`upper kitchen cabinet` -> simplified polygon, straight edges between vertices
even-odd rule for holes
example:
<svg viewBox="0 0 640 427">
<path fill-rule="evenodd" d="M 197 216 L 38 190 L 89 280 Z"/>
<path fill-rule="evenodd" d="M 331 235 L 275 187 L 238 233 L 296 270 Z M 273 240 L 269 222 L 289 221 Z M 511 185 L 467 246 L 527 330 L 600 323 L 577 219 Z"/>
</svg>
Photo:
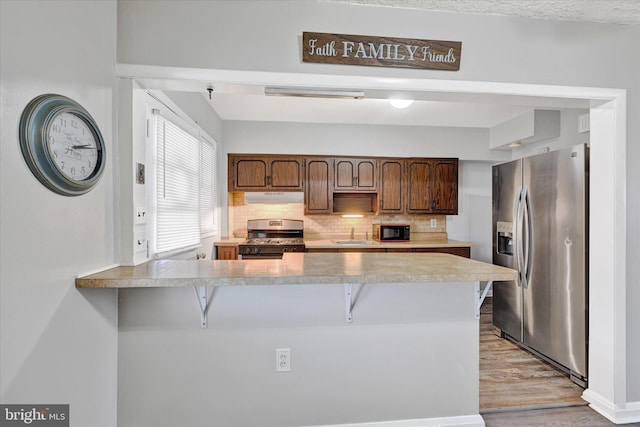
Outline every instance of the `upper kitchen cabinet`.
<svg viewBox="0 0 640 427">
<path fill-rule="evenodd" d="M 312 157 L 305 160 L 304 210 L 305 214 L 327 214 L 332 213 L 332 188 L 331 183 L 332 159 L 316 157 Z"/>
<path fill-rule="evenodd" d="M 405 178 L 406 160 L 402 159 L 379 159 L 379 166 L 380 173 L 379 186 L 379 213 L 387 213 L 391 214 L 396 213 L 400 214 L 405 212 L 405 201 L 406 197 L 405 193 L 406 185 L 404 184 Z"/>
<path fill-rule="evenodd" d="M 432 207 L 432 213 L 441 214 L 458 215 L 458 159 L 433 159 L 434 177 L 432 195 L 433 196 Z"/>
<path fill-rule="evenodd" d="M 228 190 L 232 192 L 241 191 L 303 191 L 303 158 L 298 156 L 274 155 L 246 155 L 228 154 Z"/>
<path fill-rule="evenodd" d="M 426 159 L 408 159 L 407 164 L 407 213 L 425 213 L 458 215 L 458 159 L 449 158 L 445 159 L 424 158 Z"/>
<path fill-rule="evenodd" d="M 378 190 L 377 183 L 377 167 L 378 163 L 376 159 L 371 159 L 335 158 L 333 166 L 334 172 L 334 192 L 375 192 Z"/>
</svg>

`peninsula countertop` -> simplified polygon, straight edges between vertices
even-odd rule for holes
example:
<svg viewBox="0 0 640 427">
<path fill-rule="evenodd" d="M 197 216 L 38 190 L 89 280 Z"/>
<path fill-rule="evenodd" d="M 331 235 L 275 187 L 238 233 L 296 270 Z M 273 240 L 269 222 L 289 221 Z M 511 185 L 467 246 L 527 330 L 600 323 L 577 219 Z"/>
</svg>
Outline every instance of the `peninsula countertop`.
<svg viewBox="0 0 640 427">
<path fill-rule="evenodd" d="M 510 269 L 449 254 L 430 253 L 285 253 L 283 259 L 225 261 L 221 260 L 164 260 L 152 261 L 136 266 L 117 267 L 75 279 L 77 288 L 134 288 L 157 287 L 211 286 L 274 285 L 373 283 L 467 282 L 516 279 L 516 272 Z"/>
</svg>

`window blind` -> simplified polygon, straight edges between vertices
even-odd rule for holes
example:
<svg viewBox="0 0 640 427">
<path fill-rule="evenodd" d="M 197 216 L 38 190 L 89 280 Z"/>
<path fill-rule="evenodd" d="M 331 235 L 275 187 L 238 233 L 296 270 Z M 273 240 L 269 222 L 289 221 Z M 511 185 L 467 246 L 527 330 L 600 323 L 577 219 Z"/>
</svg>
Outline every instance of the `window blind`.
<svg viewBox="0 0 640 427">
<path fill-rule="evenodd" d="M 156 255 L 164 253 L 198 246 L 200 242 L 200 198 L 199 194 L 200 186 L 200 141 L 173 123 L 161 116 L 157 116 L 156 143 L 156 161 L 157 209 L 155 222 L 156 230 Z"/>
</svg>

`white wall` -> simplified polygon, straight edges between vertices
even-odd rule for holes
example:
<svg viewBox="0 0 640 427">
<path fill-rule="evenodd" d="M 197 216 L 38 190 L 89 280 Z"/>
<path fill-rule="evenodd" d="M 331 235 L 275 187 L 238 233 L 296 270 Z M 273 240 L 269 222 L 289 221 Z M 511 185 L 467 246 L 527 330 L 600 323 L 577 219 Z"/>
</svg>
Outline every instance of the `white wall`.
<svg viewBox="0 0 640 427">
<path fill-rule="evenodd" d="M 117 103 L 114 67 L 116 43 L 116 1 L 5 1 L 0 3 L 0 76 L 1 92 L 0 201 L 0 402 L 21 404 L 70 404 L 71 425 L 79 427 L 113 427 L 116 422 L 117 318 L 117 294 L 116 290 L 78 291 L 73 280 L 79 274 L 115 263 L 118 201 L 114 196 L 114 183 L 117 171 L 114 115 Z M 19 149 L 17 133 L 21 111 L 31 99 L 43 93 L 58 93 L 76 100 L 88 110 L 97 122 L 106 142 L 107 166 L 103 178 L 91 192 L 77 197 L 64 197 L 51 192 L 38 182 L 28 169 Z"/>
<path fill-rule="evenodd" d="M 294 427 L 477 415 L 479 402 L 478 368 L 479 330 L 475 314 L 474 283 L 455 283 L 354 285 L 353 323 L 346 323 L 343 286 L 322 284 L 222 287 L 216 289 L 211 302 L 207 329 L 200 329 L 197 306 L 192 288 L 124 290 L 120 306 L 119 401 L 119 427 L 226 427 L 237 426 Z M 291 348 L 291 372 L 276 373 L 276 348 Z M 158 294 L 164 294 L 163 303 L 157 304 Z M 424 422 L 419 425 L 441 424 Z"/>
<path fill-rule="evenodd" d="M 637 49 L 637 41 L 640 37 L 640 26 L 627 26 L 538 20 L 497 16 L 484 16 L 314 2 L 247 1 L 243 2 L 180 2 L 180 7 L 170 2 L 140 2 L 120 1 L 119 6 L 119 41 L 118 59 L 119 63 L 190 68 L 198 70 L 246 70 L 327 75 L 341 75 L 520 83 L 627 89 L 627 141 L 637 141 L 640 137 L 640 80 L 640 54 Z M 303 31 L 390 35 L 428 39 L 461 40 L 464 44 L 461 70 L 456 72 L 392 69 L 303 63 L 300 59 L 300 38 Z M 640 304 L 640 288 L 634 286 L 640 277 L 640 265 L 635 261 L 640 255 L 640 239 L 627 239 L 626 246 L 626 315 L 627 334 L 620 358 L 626 366 L 626 381 L 617 381 L 614 403 L 640 402 L 640 343 L 635 332 L 640 321 L 640 311 L 634 309 Z M 627 234 L 632 237 L 640 234 L 640 223 L 634 220 L 640 205 L 640 172 L 633 166 L 640 161 L 640 145 L 628 143 L 626 149 L 628 171 L 626 180 Z M 163 33 L 158 29 L 170 27 L 176 31 Z M 153 45 L 162 46 L 162 50 L 148 48 Z"/>
</svg>

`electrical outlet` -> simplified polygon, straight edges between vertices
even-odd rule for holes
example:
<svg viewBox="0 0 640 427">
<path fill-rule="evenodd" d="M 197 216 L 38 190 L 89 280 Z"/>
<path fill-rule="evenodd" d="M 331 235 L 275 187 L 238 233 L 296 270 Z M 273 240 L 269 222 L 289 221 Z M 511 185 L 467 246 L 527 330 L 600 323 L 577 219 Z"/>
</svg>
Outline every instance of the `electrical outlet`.
<svg viewBox="0 0 640 427">
<path fill-rule="evenodd" d="M 141 206 L 143 207 L 137 207 L 136 210 L 135 220 L 136 224 L 145 224 L 146 222 L 146 212 L 145 207 Z"/>
<path fill-rule="evenodd" d="M 433 218 L 430 220 L 430 224 L 431 228 L 437 228 L 438 224 L 437 223 L 437 219 Z"/>
<path fill-rule="evenodd" d="M 276 350 L 276 372 L 289 372 L 291 369 L 291 354 L 289 348 L 280 348 Z"/>
<path fill-rule="evenodd" d="M 138 232 L 134 232 L 134 252 L 136 253 L 145 252 L 147 248 L 147 244 L 146 233 L 143 231 L 136 231 Z"/>
</svg>

